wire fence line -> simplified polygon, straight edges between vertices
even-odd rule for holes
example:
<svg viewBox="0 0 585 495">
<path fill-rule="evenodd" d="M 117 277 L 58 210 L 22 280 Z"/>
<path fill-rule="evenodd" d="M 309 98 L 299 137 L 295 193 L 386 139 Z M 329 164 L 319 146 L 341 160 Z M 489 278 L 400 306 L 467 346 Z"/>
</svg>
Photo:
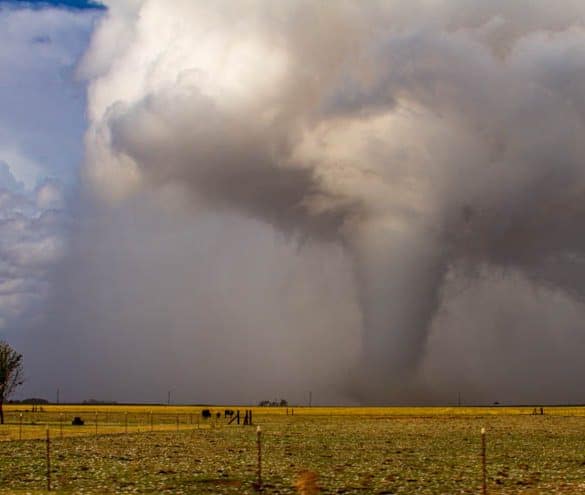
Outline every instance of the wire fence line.
<svg viewBox="0 0 585 495">
<path fill-rule="evenodd" d="M 223 411 L 218 416 L 219 410 L 209 417 L 202 416 L 200 412 L 179 413 L 111 411 L 92 411 L 88 408 L 76 410 L 72 409 L 65 412 L 46 411 L 42 410 L 30 411 L 13 410 L 5 413 L 5 424 L 0 427 L 0 441 L 10 441 L 43 439 L 47 428 L 49 428 L 54 438 L 97 435 L 142 433 L 152 431 L 179 431 L 197 429 L 219 428 L 227 426 L 230 418 L 225 416 Z"/>
</svg>

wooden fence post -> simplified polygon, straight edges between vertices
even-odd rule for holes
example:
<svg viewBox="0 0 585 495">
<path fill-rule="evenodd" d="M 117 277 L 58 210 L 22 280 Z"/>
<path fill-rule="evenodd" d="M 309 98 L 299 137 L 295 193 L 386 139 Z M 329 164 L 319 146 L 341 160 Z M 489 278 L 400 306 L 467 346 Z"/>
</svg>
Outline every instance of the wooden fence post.
<svg viewBox="0 0 585 495">
<path fill-rule="evenodd" d="M 257 471 L 257 489 L 260 490 L 262 489 L 262 459 L 261 436 L 261 429 L 259 425 L 257 428 L 257 464 L 258 462 Z"/>
</svg>

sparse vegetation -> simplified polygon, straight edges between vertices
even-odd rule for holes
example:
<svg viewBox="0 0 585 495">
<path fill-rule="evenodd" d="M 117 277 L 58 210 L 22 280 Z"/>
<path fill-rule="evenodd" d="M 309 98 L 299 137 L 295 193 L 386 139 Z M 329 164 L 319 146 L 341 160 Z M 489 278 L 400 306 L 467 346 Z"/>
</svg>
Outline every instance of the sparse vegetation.
<svg viewBox="0 0 585 495">
<path fill-rule="evenodd" d="M 585 493 L 585 408 L 549 408 L 546 415 L 532 415 L 532 408 L 500 408 L 296 408 L 296 416 L 286 416 L 285 411 L 277 408 L 254 408 L 255 423 L 263 425 L 263 485 L 266 493 L 429 494 L 479 493 L 481 481 L 480 430 L 486 426 L 489 494 L 572 494 Z M 100 433 L 95 436 L 93 418 L 95 409 L 76 406 L 47 406 L 46 412 L 37 415 L 37 423 L 49 422 L 53 435 L 52 483 L 58 493 L 194 493 L 236 494 L 253 493 L 256 479 L 256 432 L 254 428 L 229 426 L 224 421 L 196 424 L 203 408 L 160 407 L 154 410 L 154 429 L 150 432 L 148 407 L 101 406 L 98 410 Z M 19 413 L 17 406 L 10 406 L 9 423 L 0 429 L 0 438 L 14 440 L 0 443 L 0 493 L 13 493 L 18 490 L 41 493 L 44 485 L 43 441 L 44 426 L 26 424 L 24 428 L 38 430 L 37 440 L 16 440 Z M 63 439 L 59 435 L 59 416 L 82 415 L 87 421 L 85 426 L 75 427 L 66 424 Z M 129 434 L 124 434 L 124 412 L 128 412 Z M 177 415 L 181 429 L 176 431 Z"/>
</svg>

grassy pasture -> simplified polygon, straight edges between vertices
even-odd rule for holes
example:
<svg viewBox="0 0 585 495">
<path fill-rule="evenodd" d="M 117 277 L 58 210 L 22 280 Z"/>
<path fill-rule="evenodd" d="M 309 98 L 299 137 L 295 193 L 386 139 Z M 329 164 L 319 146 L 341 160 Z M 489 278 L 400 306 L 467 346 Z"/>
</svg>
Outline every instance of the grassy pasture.
<svg viewBox="0 0 585 495">
<path fill-rule="evenodd" d="M 296 408 L 294 416 L 287 416 L 283 408 L 254 408 L 254 421 L 263 428 L 263 476 L 266 493 L 454 494 L 459 493 L 480 493 L 480 429 L 486 426 L 488 433 L 488 469 L 489 493 L 508 494 L 585 494 L 585 408 L 545 408 L 545 416 L 532 416 L 532 408 Z M 202 493 L 229 494 L 254 493 L 253 483 L 256 478 L 256 434 L 254 428 L 227 426 L 224 419 L 216 423 L 199 420 L 202 407 L 98 406 L 48 406 L 34 417 L 22 407 L 11 406 L 7 415 L 9 423 L 0 430 L 0 464 L 0 493 L 42 493 L 46 485 L 45 448 L 45 422 L 50 426 L 52 440 L 52 486 L 57 493 Z M 23 441 L 17 437 L 21 412 L 37 424 L 23 424 Z M 84 427 L 72 427 L 69 420 L 77 414 L 87 421 Z M 62 413 L 68 421 L 61 439 L 59 428 Z M 96 436 L 94 418 L 98 411 L 98 432 Z M 126 416 L 128 420 L 128 435 L 124 432 Z M 223 411 L 224 407 L 210 407 L 214 411 Z M 153 417 L 151 432 L 150 411 Z"/>
</svg>

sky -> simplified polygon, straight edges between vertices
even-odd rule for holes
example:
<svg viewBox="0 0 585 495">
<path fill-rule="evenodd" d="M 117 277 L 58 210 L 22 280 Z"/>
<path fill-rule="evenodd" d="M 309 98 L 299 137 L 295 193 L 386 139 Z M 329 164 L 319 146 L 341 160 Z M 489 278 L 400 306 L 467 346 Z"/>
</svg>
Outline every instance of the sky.
<svg viewBox="0 0 585 495">
<path fill-rule="evenodd" d="M 0 11 L 0 170 L 0 331 L 9 333 L 27 321 L 37 320 L 41 315 L 41 307 L 48 290 L 48 271 L 64 254 L 70 214 L 65 206 L 67 194 L 72 194 L 78 182 L 78 176 L 83 154 L 83 137 L 86 124 L 85 113 L 86 100 L 84 86 L 76 76 L 77 63 L 86 47 L 98 16 L 95 9 L 85 10 L 87 4 L 76 1 L 77 10 L 50 7 L 48 2 L 0 2 Z"/>
<path fill-rule="evenodd" d="M 41 9 L 54 8 L 80 10 L 105 10 L 105 6 L 101 2 L 90 0 L 3 0 L 2 3 L 7 6 L 13 6 L 17 8 L 24 8 Z"/>
<path fill-rule="evenodd" d="M 248 0 L 215 1 L 109 0 L 102 3 L 73 1 L 39 2 L 1 1 L 0 13 L 0 335 L 24 354 L 27 379 L 18 396 L 60 397 L 64 401 L 101 400 L 164 402 L 169 390 L 177 403 L 248 402 L 280 398 L 326 404 L 451 403 L 550 403 L 585 402 L 579 377 L 583 375 L 585 238 L 580 227 L 585 209 L 585 149 L 583 145 L 585 90 L 577 83 L 585 72 L 585 8 L 580 0 L 445 0 L 331 2 Z"/>
</svg>

